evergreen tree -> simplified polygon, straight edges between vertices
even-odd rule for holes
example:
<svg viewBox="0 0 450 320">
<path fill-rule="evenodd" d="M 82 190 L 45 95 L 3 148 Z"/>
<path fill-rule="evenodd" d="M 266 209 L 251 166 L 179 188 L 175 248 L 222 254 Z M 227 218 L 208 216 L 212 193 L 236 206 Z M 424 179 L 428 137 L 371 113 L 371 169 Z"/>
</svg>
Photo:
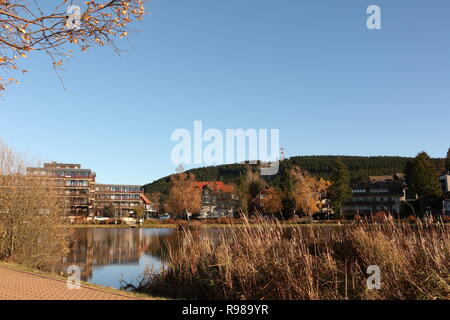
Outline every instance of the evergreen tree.
<svg viewBox="0 0 450 320">
<path fill-rule="evenodd" d="M 426 152 L 421 152 L 412 160 L 408 163 L 406 171 L 407 177 L 407 181 L 408 187 L 410 191 L 417 194 L 421 200 L 428 198 L 433 198 L 441 196 L 441 187 L 438 180 L 438 173 L 435 166 L 433 162 L 429 156 Z"/>
<path fill-rule="evenodd" d="M 111 217 L 109 218 L 115 217 L 116 213 L 116 208 L 111 204 L 109 204 L 105 206 L 103 210 L 103 216 L 106 217 Z"/>
<path fill-rule="evenodd" d="M 353 196 L 349 185 L 350 181 L 350 176 L 347 167 L 340 158 L 337 158 L 335 167 L 332 176 L 332 184 L 329 189 L 329 193 L 332 206 L 335 212 L 339 212 L 342 216 L 342 204 Z"/>
<path fill-rule="evenodd" d="M 248 201 L 247 186 L 245 177 L 241 174 L 240 173 L 239 182 L 237 188 L 239 198 L 239 202 L 240 208 L 242 214 L 247 215 L 248 213 Z"/>
<path fill-rule="evenodd" d="M 447 156 L 445 162 L 445 168 L 447 172 L 447 174 L 450 174 L 450 149 L 449 147 L 447 154 Z"/>
<path fill-rule="evenodd" d="M 341 156 L 341 160 L 348 168 L 351 182 L 362 181 L 367 181 L 369 176 L 378 175 L 389 175 L 403 172 L 408 162 L 414 158 L 406 157 L 377 156 L 371 157 L 349 156 Z M 312 176 L 330 180 L 336 163 L 337 156 L 301 156 L 299 157 L 292 157 L 280 162 L 280 169 L 278 174 L 265 179 L 273 186 L 281 190 L 281 184 L 283 168 L 291 168 L 298 165 L 302 170 L 309 172 Z M 248 168 L 257 169 L 257 165 L 235 164 L 229 164 L 227 165 L 194 168 L 185 172 L 195 174 L 197 181 L 222 181 L 225 183 L 238 185 L 240 176 L 245 176 Z M 171 177 L 164 177 L 144 186 L 145 193 L 149 194 L 155 192 L 159 192 L 165 196 L 169 196 Z M 440 172 L 445 170 L 445 158 L 431 159 Z"/>
<path fill-rule="evenodd" d="M 294 180 L 291 174 L 289 167 L 283 167 L 282 169 L 281 184 L 280 182 L 281 190 L 281 194 L 283 218 L 287 219 L 293 216 L 295 212 L 296 203 L 294 195 Z"/>
<path fill-rule="evenodd" d="M 247 169 L 247 172 L 245 176 L 245 182 L 247 198 L 247 209 L 249 214 L 254 214 L 260 211 L 259 202 L 258 204 L 257 198 L 262 190 L 266 187 L 267 183 L 262 179 L 258 171 L 253 171 L 252 167 L 249 166 Z"/>
</svg>

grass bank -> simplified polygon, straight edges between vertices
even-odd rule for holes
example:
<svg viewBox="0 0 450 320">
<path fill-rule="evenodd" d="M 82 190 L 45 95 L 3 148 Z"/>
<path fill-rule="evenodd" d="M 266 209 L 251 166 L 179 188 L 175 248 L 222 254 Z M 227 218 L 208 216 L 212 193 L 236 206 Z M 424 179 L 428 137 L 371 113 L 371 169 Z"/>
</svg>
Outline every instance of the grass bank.
<svg viewBox="0 0 450 320">
<path fill-rule="evenodd" d="M 335 300 L 358 299 L 366 300 L 375 299 L 413 299 L 450 299 L 450 236 L 449 225 L 399 222 L 371 223 L 355 223 L 342 228 L 316 227 L 304 227 L 297 224 L 285 229 L 280 223 L 260 221 L 257 228 L 248 222 L 236 228 L 222 227 L 224 231 L 212 236 L 206 232 L 195 232 L 190 228 L 185 228 L 178 246 L 168 249 L 168 266 L 163 272 L 146 275 L 146 280 L 137 291 L 162 296 L 195 299 L 330 299 Z M 381 269 L 381 290 L 369 290 L 367 284 L 367 268 L 374 265 Z"/>
</svg>

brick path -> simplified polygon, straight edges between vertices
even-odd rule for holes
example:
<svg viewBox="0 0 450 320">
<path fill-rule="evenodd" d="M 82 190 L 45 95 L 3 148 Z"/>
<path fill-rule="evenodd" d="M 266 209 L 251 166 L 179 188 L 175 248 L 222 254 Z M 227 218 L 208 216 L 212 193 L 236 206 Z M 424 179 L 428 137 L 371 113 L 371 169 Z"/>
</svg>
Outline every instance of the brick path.
<svg viewBox="0 0 450 320">
<path fill-rule="evenodd" d="M 0 300 L 134 300 L 138 298 L 122 293 L 116 293 L 83 285 L 82 284 L 80 289 L 69 289 L 66 284 L 66 281 L 52 278 L 48 276 L 35 274 L 28 272 L 14 270 L 6 267 L 0 266 Z"/>
</svg>

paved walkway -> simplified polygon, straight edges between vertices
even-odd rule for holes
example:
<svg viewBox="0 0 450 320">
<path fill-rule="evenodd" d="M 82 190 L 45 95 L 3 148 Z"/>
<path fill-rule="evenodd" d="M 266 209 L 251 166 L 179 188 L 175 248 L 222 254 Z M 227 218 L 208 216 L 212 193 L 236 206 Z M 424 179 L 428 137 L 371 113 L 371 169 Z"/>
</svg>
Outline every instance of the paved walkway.
<svg viewBox="0 0 450 320">
<path fill-rule="evenodd" d="M 0 266 L 0 300 L 132 300 L 139 299 L 121 292 L 116 293 L 83 285 L 78 289 L 69 289 L 66 284 L 66 281 L 43 275 L 38 275 L 30 272 L 14 270 L 6 267 Z"/>
</svg>

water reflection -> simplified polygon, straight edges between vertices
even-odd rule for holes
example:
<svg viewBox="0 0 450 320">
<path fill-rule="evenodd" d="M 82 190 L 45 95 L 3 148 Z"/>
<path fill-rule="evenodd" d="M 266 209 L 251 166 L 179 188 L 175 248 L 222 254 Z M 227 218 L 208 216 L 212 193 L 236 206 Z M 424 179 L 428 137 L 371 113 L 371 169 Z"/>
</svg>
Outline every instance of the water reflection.
<svg viewBox="0 0 450 320">
<path fill-rule="evenodd" d="M 121 284 L 120 278 L 129 283 L 135 283 L 147 268 L 159 270 L 164 263 L 167 250 L 167 244 L 172 245 L 177 243 L 178 236 L 176 230 L 172 229 L 117 229 L 95 228 L 87 228 L 85 229 L 76 229 L 72 237 L 70 245 L 70 254 L 65 258 L 64 265 L 67 266 L 73 264 L 78 265 L 81 269 L 81 274 L 82 280 L 101 285 L 119 288 Z"/>
</svg>

